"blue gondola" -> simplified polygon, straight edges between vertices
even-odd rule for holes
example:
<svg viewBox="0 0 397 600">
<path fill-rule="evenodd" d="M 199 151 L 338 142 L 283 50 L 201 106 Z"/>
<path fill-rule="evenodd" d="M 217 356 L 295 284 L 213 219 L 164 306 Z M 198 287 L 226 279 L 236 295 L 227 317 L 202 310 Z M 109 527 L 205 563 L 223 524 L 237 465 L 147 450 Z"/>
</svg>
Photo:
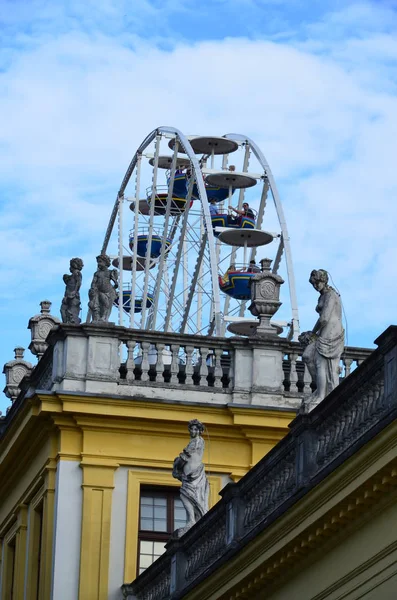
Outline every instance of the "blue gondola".
<svg viewBox="0 0 397 600">
<path fill-rule="evenodd" d="M 214 186 L 205 185 L 208 201 L 215 200 L 216 202 L 220 202 L 226 200 L 229 196 L 229 188 L 222 188 Z M 194 184 L 193 188 L 192 197 L 198 200 L 199 196 L 197 184 Z M 236 191 L 232 188 L 232 194 Z"/>
<path fill-rule="evenodd" d="M 161 215 L 166 214 L 166 210 L 168 198 L 168 193 L 157 193 L 154 200 L 155 204 L 155 215 Z M 186 198 L 173 196 L 171 200 L 170 211 L 170 215 L 174 216 L 184 212 L 186 205 Z M 151 199 L 149 196 L 148 200 L 148 204 L 150 205 Z"/>
<path fill-rule="evenodd" d="M 188 189 L 188 178 L 186 174 L 182 173 L 177 173 L 175 177 L 173 189 L 173 195 L 179 198 L 186 198 Z M 206 189 L 208 201 L 213 200 L 220 202 L 226 200 L 229 196 L 229 189 L 213 186 L 205 185 Z M 193 199 L 199 199 L 199 193 L 197 184 L 195 183 L 193 187 L 192 196 Z M 169 184 L 170 179 L 171 178 L 167 177 L 167 183 Z M 236 191 L 232 188 L 232 194 Z"/>
<path fill-rule="evenodd" d="M 186 198 L 187 194 L 187 179 L 186 174 L 182 173 L 178 174 L 175 174 L 174 184 L 173 189 L 173 195 L 179 198 Z M 167 183 L 169 184 L 169 176 L 167 179 Z"/>
<path fill-rule="evenodd" d="M 131 290 L 123 290 L 123 308 L 128 314 L 131 309 Z M 142 310 L 143 297 L 139 297 L 135 299 L 135 308 L 134 313 L 140 313 Z M 148 292 L 147 296 L 146 305 L 147 309 L 151 307 L 154 301 L 154 297 L 153 292 Z M 117 296 L 115 301 L 113 305 L 118 306 L 119 302 L 119 297 Z"/>
<path fill-rule="evenodd" d="M 151 244 L 151 250 L 150 254 L 151 258 L 157 258 L 160 256 L 163 243 L 167 244 L 166 245 L 166 249 L 168 249 L 172 243 L 172 239 L 166 238 L 164 242 L 162 237 L 157 234 L 153 234 Z M 147 252 L 148 241 L 149 235 L 147 234 L 138 234 L 137 249 L 137 254 L 142 257 L 146 256 Z M 134 238 L 133 233 L 130 237 L 129 243 L 131 250 L 133 250 Z"/>
<path fill-rule="evenodd" d="M 252 277 L 256 274 L 245 271 L 229 271 L 226 276 L 223 277 L 219 276 L 219 286 L 221 291 L 238 300 L 249 300 L 251 296 L 250 282 Z"/>
<path fill-rule="evenodd" d="M 237 219 L 237 220 L 233 219 L 227 214 L 218 214 L 211 217 L 212 225 L 214 229 L 217 227 L 225 227 L 235 229 L 255 229 L 255 219 L 253 218 L 244 216 Z M 215 230 L 214 232 L 215 236 L 220 235 Z"/>
</svg>

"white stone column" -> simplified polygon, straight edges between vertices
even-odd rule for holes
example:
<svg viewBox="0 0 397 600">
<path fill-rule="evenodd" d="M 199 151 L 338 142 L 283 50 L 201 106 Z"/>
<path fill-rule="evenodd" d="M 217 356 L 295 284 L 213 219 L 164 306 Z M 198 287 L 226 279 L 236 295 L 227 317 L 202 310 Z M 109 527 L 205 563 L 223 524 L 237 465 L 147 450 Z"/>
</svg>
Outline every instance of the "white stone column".
<svg viewBox="0 0 397 600">
<path fill-rule="evenodd" d="M 54 532 L 51 600 L 76 600 L 79 596 L 79 579 L 82 511 L 82 472 L 79 462 L 61 460 L 58 464 L 57 471 L 55 499 Z"/>
</svg>

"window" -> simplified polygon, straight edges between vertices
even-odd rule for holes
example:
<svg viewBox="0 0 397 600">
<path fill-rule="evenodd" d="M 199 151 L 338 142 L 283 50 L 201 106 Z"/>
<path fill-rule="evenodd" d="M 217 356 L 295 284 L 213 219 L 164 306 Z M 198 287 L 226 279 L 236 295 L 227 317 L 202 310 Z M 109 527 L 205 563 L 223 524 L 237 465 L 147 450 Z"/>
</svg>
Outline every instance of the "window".
<svg viewBox="0 0 397 600">
<path fill-rule="evenodd" d="M 186 525 L 186 512 L 179 497 L 179 490 L 171 490 L 159 488 L 141 488 L 139 523 L 138 550 L 139 561 L 138 562 L 138 574 L 142 573 L 149 566 L 165 551 L 165 545 L 174 531 Z"/>
</svg>

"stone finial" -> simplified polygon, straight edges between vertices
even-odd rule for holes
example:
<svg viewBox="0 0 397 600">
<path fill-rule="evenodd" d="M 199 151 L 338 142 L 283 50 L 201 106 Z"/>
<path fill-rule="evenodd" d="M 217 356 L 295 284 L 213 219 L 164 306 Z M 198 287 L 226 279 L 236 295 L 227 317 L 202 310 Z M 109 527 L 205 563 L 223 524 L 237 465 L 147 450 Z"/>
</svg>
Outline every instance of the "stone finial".
<svg viewBox="0 0 397 600">
<path fill-rule="evenodd" d="M 77 257 L 70 260 L 70 274 L 64 274 L 63 279 L 66 287 L 60 310 L 63 324 L 64 323 L 80 324 L 81 322 L 79 315 L 81 309 L 80 294 L 80 289 L 82 281 L 82 276 L 81 272 L 84 265 L 82 259 Z"/>
<path fill-rule="evenodd" d="M 180 537 L 198 521 L 208 510 L 209 484 L 205 472 L 205 467 L 202 461 L 203 457 L 205 444 L 202 435 L 205 426 L 198 419 L 194 419 L 188 422 L 188 428 L 190 435 L 190 441 L 180 454 L 174 459 L 172 476 L 181 481 L 182 485 L 180 489 L 180 497 L 186 511 L 187 517 L 187 522 L 185 527 L 177 530 L 174 534 L 175 537 Z"/>
<path fill-rule="evenodd" d="M 52 304 L 51 301 L 47 300 L 44 300 L 40 302 L 41 312 L 41 314 L 50 314 L 50 309 Z"/>
<path fill-rule="evenodd" d="M 105 254 L 101 254 L 96 257 L 98 269 L 94 274 L 89 293 L 89 304 L 88 302 L 89 313 L 86 321 L 92 320 L 92 322 L 108 322 L 112 308 L 117 296 L 116 290 L 118 286 L 118 271 L 115 269 L 109 269 L 112 260 Z"/>
<path fill-rule="evenodd" d="M 51 330 L 57 325 L 60 324 L 60 320 L 56 317 L 50 314 L 50 309 L 52 304 L 49 300 L 40 301 L 41 310 L 41 314 L 34 316 L 29 320 L 28 327 L 31 331 L 31 342 L 29 345 L 29 350 L 40 359 L 44 353 L 48 346 L 46 339 Z"/>
<path fill-rule="evenodd" d="M 255 274 L 250 281 L 251 289 L 251 304 L 248 309 L 255 317 L 259 317 L 259 324 L 255 332 L 256 336 L 264 337 L 277 335 L 277 329 L 270 324 L 270 320 L 274 315 L 282 304 L 279 300 L 280 286 L 285 282 L 278 274 L 271 272 L 270 266 L 273 260 L 266 258 L 260 261 L 262 272 Z"/>
<path fill-rule="evenodd" d="M 14 349 L 15 359 L 8 362 L 4 365 L 3 372 L 6 377 L 6 385 L 3 391 L 5 394 L 11 400 L 12 404 L 18 396 L 20 391 L 19 384 L 25 376 L 30 374 L 33 368 L 33 365 L 23 359 L 24 353 L 24 348 L 19 346 Z"/>
<path fill-rule="evenodd" d="M 260 263 L 262 272 L 270 272 L 271 262 L 272 264 L 272 259 L 266 258 L 264 258 L 260 260 Z"/>
</svg>

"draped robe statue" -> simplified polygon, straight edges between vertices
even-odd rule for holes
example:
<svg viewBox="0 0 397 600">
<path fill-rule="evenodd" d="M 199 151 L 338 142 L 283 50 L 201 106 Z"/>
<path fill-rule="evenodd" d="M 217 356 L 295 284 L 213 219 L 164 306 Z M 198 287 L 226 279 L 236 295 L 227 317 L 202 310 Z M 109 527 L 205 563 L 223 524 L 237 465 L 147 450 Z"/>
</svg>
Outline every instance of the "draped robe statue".
<svg viewBox="0 0 397 600">
<path fill-rule="evenodd" d="M 342 311 L 340 295 L 328 284 L 328 273 L 324 270 L 312 270 L 309 281 L 320 294 L 316 310 L 320 315 L 312 331 L 302 333 L 298 339 L 305 348 L 302 358 L 308 369 L 317 388 L 307 400 L 310 407 L 316 405 L 328 395 L 339 383 L 339 362 L 344 349 L 344 330 L 342 324 Z"/>
<path fill-rule="evenodd" d="M 201 435 L 204 430 L 203 424 L 196 419 L 189 421 L 188 426 L 191 439 L 189 443 L 174 461 L 172 476 L 181 481 L 180 498 L 186 510 L 187 516 L 187 524 L 183 529 L 178 531 L 182 534 L 195 524 L 208 510 L 209 484 L 205 472 L 205 468 L 202 461 L 204 450 L 204 441 Z"/>
</svg>

